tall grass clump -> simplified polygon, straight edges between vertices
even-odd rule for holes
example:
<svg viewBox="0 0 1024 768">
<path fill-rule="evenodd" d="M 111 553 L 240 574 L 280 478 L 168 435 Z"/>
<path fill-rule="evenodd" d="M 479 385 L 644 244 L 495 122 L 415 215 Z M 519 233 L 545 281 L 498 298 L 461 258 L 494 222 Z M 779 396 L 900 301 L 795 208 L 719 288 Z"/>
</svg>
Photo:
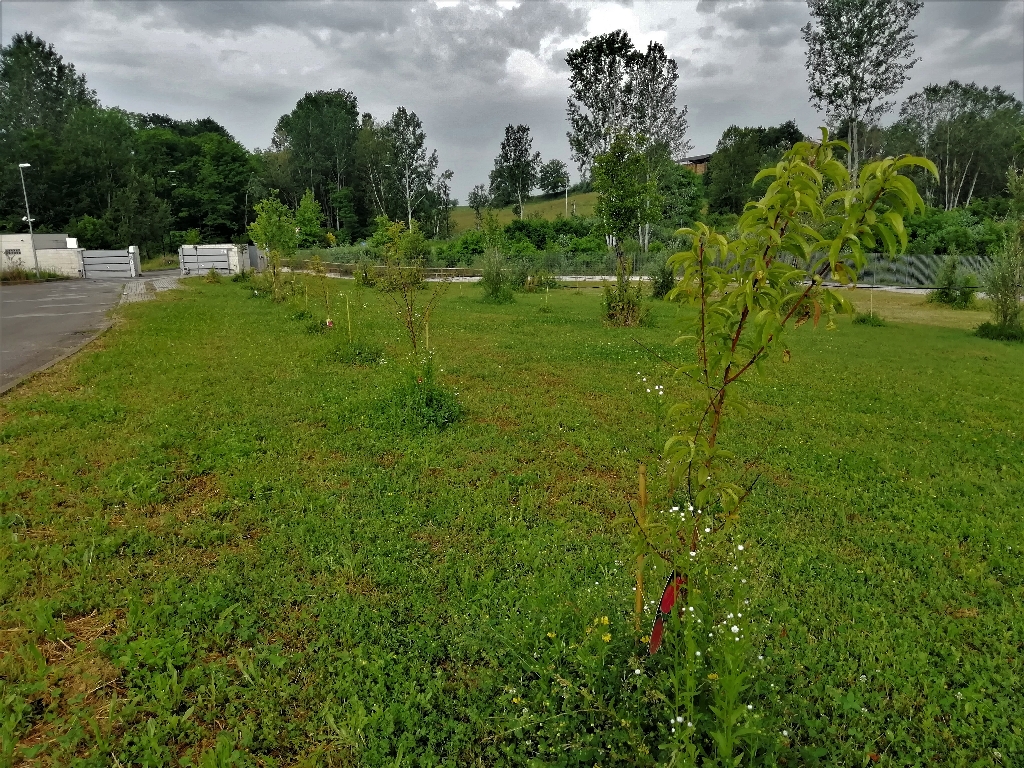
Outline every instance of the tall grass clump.
<svg viewBox="0 0 1024 768">
<path fill-rule="evenodd" d="M 515 302 L 512 286 L 512 277 L 506 266 L 504 257 L 497 253 L 492 253 L 485 258 L 482 265 L 482 275 L 479 283 L 483 291 L 483 300 L 486 302 L 500 304 Z"/>
<path fill-rule="evenodd" d="M 445 429 L 460 420 L 464 410 L 458 399 L 458 393 L 444 386 L 437 381 L 433 356 L 428 354 L 415 369 L 407 371 L 402 381 L 391 393 L 386 403 L 385 412 L 396 426 L 413 429 Z"/>
</svg>

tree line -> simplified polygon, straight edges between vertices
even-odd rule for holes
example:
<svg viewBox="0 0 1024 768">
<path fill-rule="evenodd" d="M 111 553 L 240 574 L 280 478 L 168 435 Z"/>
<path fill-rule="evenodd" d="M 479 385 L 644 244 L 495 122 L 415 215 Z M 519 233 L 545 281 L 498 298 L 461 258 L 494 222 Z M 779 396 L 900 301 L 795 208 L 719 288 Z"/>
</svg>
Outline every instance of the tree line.
<svg viewBox="0 0 1024 768">
<path fill-rule="evenodd" d="M 445 241 L 453 235 L 452 171 L 443 169 L 416 113 L 400 106 L 386 120 L 359 110 L 356 95 L 344 90 L 308 92 L 277 123 L 269 148 L 250 152 L 213 119 L 182 121 L 163 115 L 143 115 L 101 106 L 85 79 L 47 43 L 26 32 L 0 51 L 0 228 L 17 230 L 25 227 L 18 163 L 31 163 L 26 179 L 38 231 L 66 230 L 88 246 L 141 245 L 146 252 L 172 249 L 186 238 L 225 241 L 245 238 L 257 202 L 272 195 L 307 220 L 322 219 L 302 233 L 300 246 L 346 244 L 371 236 L 379 216 L 417 226 L 429 237 Z M 889 126 L 881 121 L 897 108 L 893 96 L 904 86 L 916 61 L 912 26 L 922 0 L 807 0 L 812 20 L 803 28 L 809 96 L 834 135 L 850 146 L 836 151 L 852 174 L 865 162 L 888 155 L 915 154 L 932 159 L 940 172 L 937 180 L 920 173 L 914 178 L 930 208 L 926 214 L 908 218 L 913 248 L 977 250 L 999 236 L 990 224 L 1007 210 L 1006 171 L 1024 152 L 1024 104 L 1004 89 L 956 81 L 929 85 L 904 100 Z M 618 30 L 588 39 L 565 55 L 569 71 L 566 111 L 568 149 L 579 174 L 578 191 L 594 189 L 596 159 L 608 153 L 620 135 L 643 158 L 629 161 L 643 176 L 643 216 L 630 236 L 646 252 L 654 238 L 698 220 L 725 227 L 766 190 L 767 180 L 751 186 L 750 180 L 805 137 L 794 120 L 775 126 L 731 126 L 724 131 L 702 177 L 687 167 L 687 107 L 677 105 L 678 66 L 658 42 L 639 49 L 625 32 Z M 481 222 L 484 209 L 512 206 L 522 220 L 527 202 L 538 188 L 550 195 L 569 193 L 569 165 L 559 158 L 544 162 L 533 146 L 530 125 L 507 125 L 487 181 L 475 186 L 466 200 Z"/>
<path fill-rule="evenodd" d="M 10 45 L 0 49 L 0 228 L 10 231 L 26 229 L 19 164 L 27 162 L 26 181 L 36 231 L 67 231 L 87 247 L 121 247 L 136 243 L 148 254 L 174 249 L 183 241 L 228 242 L 245 239 L 257 202 L 273 195 L 297 212 L 307 191 L 325 219 L 318 245 L 352 242 L 373 232 L 376 216 L 419 222 L 431 235 L 445 237 L 451 233 L 450 212 L 457 202 L 451 195 L 451 170 L 440 171 L 437 152 L 428 148 L 422 123 L 415 113 L 400 106 L 387 121 L 359 111 L 355 95 L 345 90 L 308 92 L 291 111 L 278 120 L 269 149 L 250 152 L 213 118 L 185 121 L 158 114 L 145 115 L 102 106 L 84 77 L 49 44 L 30 32 L 15 35 Z"/>
</svg>

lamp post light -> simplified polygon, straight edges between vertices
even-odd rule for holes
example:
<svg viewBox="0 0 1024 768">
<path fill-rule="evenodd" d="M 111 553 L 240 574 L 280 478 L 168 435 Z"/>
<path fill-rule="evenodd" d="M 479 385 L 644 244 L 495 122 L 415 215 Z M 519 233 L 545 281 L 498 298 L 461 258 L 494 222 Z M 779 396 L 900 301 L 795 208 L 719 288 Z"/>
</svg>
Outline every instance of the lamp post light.
<svg viewBox="0 0 1024 768">
<path fill-rule="evenodd" d="M 33 255 L 36 278 L 40 277 L 38 261 L 34 243 L 34 236 L 32 223 L 32 219 L 30 213 L 26 187 L 24 177 L 24 169 L 32 166 L 28 163 L 19 163 L 19 172 L 21 180 L 26 209 L 26 216 L 24 220 L 28 222 L 30 233 L 30 243 Z"/>
</svg>

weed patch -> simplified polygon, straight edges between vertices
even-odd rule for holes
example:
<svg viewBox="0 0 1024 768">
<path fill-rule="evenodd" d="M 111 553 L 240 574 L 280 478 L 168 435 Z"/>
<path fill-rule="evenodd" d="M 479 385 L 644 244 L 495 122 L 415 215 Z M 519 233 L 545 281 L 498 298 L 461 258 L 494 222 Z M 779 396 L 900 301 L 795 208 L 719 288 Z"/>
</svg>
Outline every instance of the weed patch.
<svg viewBox="0 0 1024 768">
<path fill-rule="evenodd" d="M 855 313 L 852 323 L 859 325 L 865 325 L 875 327 L 885 327 L 889 325 L 883 318 L 876 313 L 872 312 L 867 313 Z"/>
<path fill-rule="evenodd" d="M 422 365 L 405 376 L 400 384 L 393 390 L 384 406 L 385 413 L 396 426 L 415 429 L 433 428 L 444 429 L 458 422 L 464 416 L 464 409 L 459 401 L 457 392 L 442 385 L 437 382 L 432 358 L 428 357 Z"/>
<path fill-rule="evenodd" d="M 978 327 L 975 333 L 979 337 L 992 340 L 1013 341 L 1024 341 L 1024 327 L 1017 325 L 999 325 L 989 322 L 985 322 Z"/>
<path fill-rule="evenodd" d="M 337 346 L 331 353 L 331 360 L 351 365 L 362 366 L 376 366 L 384 360 L 384 350 L 380 345 L 364 342 L 357 341 L 350 343 L 344 343 Z"/>
</svg>

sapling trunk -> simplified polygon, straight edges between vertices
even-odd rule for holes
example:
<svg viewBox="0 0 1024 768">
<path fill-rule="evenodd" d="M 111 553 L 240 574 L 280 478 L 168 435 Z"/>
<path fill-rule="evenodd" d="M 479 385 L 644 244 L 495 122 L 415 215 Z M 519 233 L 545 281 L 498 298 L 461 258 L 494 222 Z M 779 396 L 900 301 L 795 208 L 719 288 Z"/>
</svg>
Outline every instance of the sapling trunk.
<svg viewBox="0 0 1024 768">
<path fill-rule="evenodd" d="M 643 576 L 645 555 L 642 551 L 637 557 L 635 611 L 635 628 L 639 633 L 641 626 L 642 614 L 644 599 L 644 585 Z M 646 525 L 647 492 L 646 487 L 646 464 L 641 464 L 639 468 L 639 507 L 637 517 L 638 523 L 642 526 Z"/>
<path fill-rule="evenodd" d="M 350 304 L 348 294 L 345 295 L 346 307 L 347 322 L 348 332 L 348 338 L 350 345 L 353 341 L 352 324 L 350 309 Z"/>
</svg>

